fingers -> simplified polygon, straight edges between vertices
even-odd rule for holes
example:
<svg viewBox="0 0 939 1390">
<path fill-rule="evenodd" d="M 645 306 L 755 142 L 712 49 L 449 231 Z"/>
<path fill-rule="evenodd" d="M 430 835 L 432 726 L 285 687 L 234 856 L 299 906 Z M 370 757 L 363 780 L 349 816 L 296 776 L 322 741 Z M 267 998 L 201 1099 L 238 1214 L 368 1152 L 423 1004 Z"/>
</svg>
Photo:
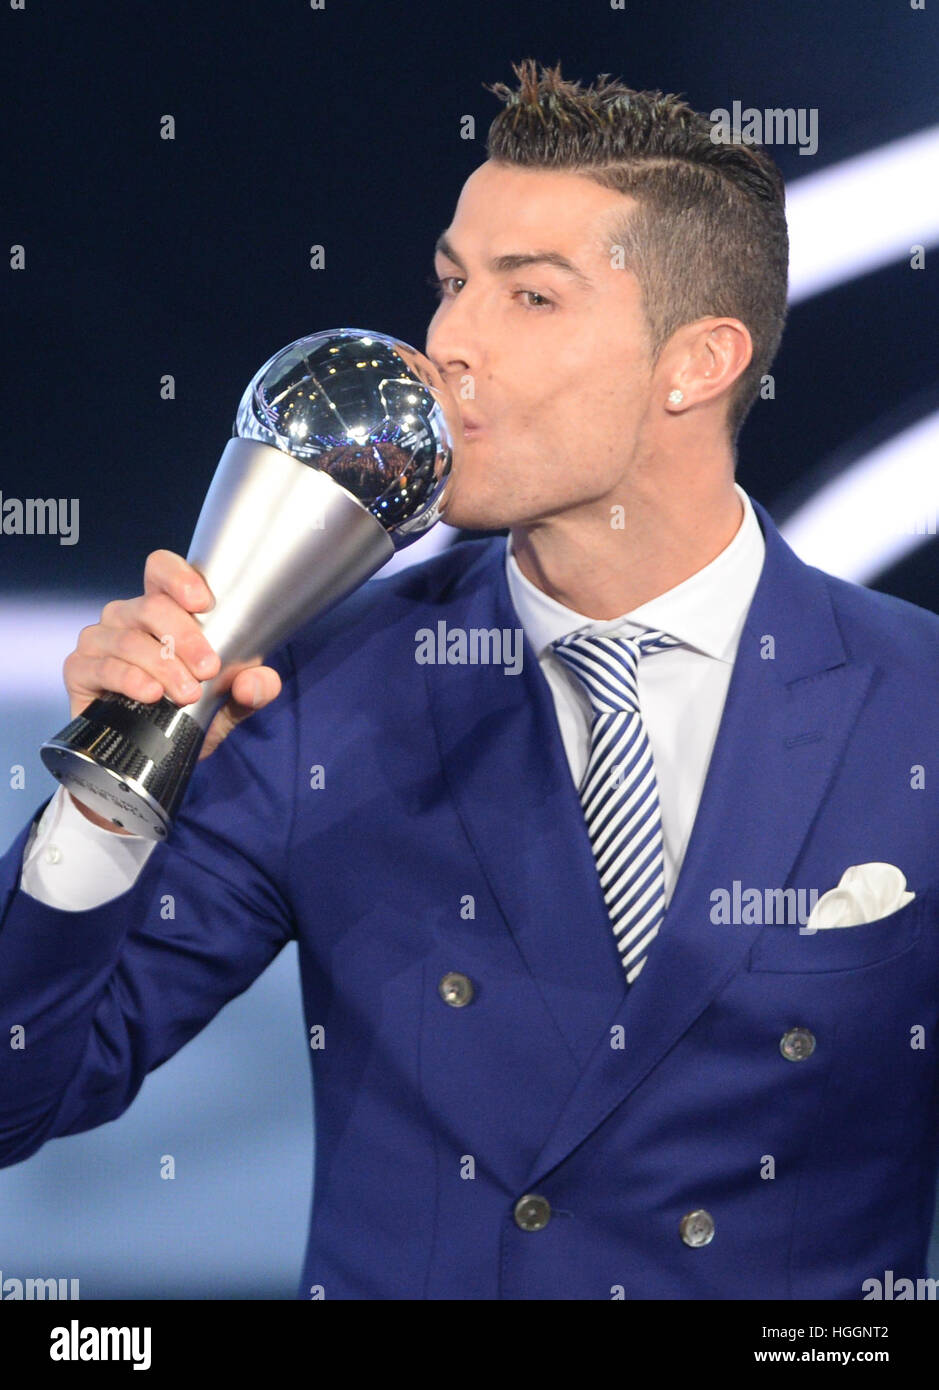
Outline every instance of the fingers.
<svg viewBox="0 0 939 1390">
<path fill-rule="evenodd" d="M 63 676 L 73 702 L 94 698 L 103 692 L 119 693 L 144 702 L 154 701 L 165 695 L 178 704 L 185 705 L 198 699 L 203 689 L 199 682 L 217 673 L 221 662 L 198 630 L 190 631 L 191 617 L 179 610 L 154 616 L 144 611 L 138 616 L 142 627 L 110 627 L 100 624 L 82 630 L 77 647 L 64 661 Z M 157 635 L 151 630 L 155 626 L 165 630 Z"/>
<path fill-rule="evenodd" d="M 177 604 L 188 611 L 202 611 L 213 606 L 214 600 L 208 587 L 199 572 L 181 556 L 165 549 L 152 551 L 146 560 L 144 576 L 144 595 L 165 593 Z"/>
<path fill-rule="evenodd" d="M 147 704 L 165 696 L 181 707 L 200 699 L 203 682 L 220 674 L 220 656 L 210 646 L 194 614 L 212 609 L 215 599 L 205 581 L 184 558 L 168 550 L 156 550 L 146 558 L 143 594 L 127 600 L 113 600 L 104 606 L 99 622 L 81 629 L 76 646 L 63 663 L 63 676 L 70 696 L 73 718 L 98 696 L 110 691 Z M 274 668 L 262 666 L 259 659 L 221 674 L 221 688 L 230 684 L 228 698 L 215 715 L 199 755 L 207 757 L 240 722 L 281 694 L 281 680 Z"/>
<path fill-rule="evenodd" d="M 282 683 L 278 672 L 272 668 L 258 665 L 247 668 L 236 675 L 231 688 L 231 700 L 239 710 L 244 710 L 245 714 L 264 707 L 281 693 Z"/>
<path fill-rule="evenodd" d="M 147 703 L 165 696 L 181 706 L 196 701 L 201 694 L 200 682 L 215 676 L 221 664 L 192 613 L 211 609 L 215 600 L 203 578 L 180 556 L 165 550 L 152 552 L 146 563 L 143 595 L 127 600 L 113 600 L 104 606 L 100 621 L 81 630 L 76 647 L 63 664 L 63 676 L 70 698 L 73 717 L 103 692 L 115 692 Z"/>
<path fill-rule="evenodd" d="M 273 668 L 256 665 L 242 670 L 235 676 L 228 699 L 216 714 L 207 732 L 200 754 L 200 761 L 211 754 L 235 727 L 257 710 L 262 708 L 278 697 L 282 687 L 280 676 Z"/>
<path fill-rule="evenodd" d="M 96 654 L 102 643 L 107 647 L 111 639 L 109 634 L 125 627 L 148 633 L 165 649 L 163 659 L 179 659 L 192 674 L 201 678 L 218 670 L 219 663 L 198 622 L 170 595 L 155 592 L 122 602 L 111 621 L 106 621 L 103 613 L 101 623 L 91 630 L 89 637 L 93 650 Z"/>
</svg>

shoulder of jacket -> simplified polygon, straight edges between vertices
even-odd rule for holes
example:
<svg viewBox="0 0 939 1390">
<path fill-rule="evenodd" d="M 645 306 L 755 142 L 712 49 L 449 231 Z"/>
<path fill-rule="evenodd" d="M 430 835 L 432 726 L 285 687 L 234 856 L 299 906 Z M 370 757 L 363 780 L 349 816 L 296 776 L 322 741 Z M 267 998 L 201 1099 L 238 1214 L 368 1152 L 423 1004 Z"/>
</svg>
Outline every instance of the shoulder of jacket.
<svg viewBox="0 0 939 1390">
<path fill-rule="evenodd" d="M 939 671 L 939 614 L 893 595 L 875 590 L 820 571 L 823 575 L 831 598 L 833 610 L 847 648 L 856 656 L 872 655 L 899 661 L 919 669 L 932 668 Z"/>
<path fill-rule="evenodd" d="M 296 658 L 307 659 L 328 642 L 345 641 L 359 646 L 377 631 L 393 629 L 398 623 L 415 621 L 421 609 L 447 601 L 468 587 L 485 581 L 495 573 L 497 565 L 504 562 L 505 539 L 499 535 L 453 543 L 437 554 L 384 577 L 379 573 L 329 611 L 301 627 L 287 642 Z"/>
</svg>

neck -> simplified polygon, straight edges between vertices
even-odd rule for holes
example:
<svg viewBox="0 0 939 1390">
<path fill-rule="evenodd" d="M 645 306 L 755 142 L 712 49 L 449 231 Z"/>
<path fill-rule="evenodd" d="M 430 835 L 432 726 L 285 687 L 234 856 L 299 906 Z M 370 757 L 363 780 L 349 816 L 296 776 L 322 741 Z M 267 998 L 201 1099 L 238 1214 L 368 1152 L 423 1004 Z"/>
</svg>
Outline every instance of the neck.
<svg viewBox="0 0 939 1390">
<path fill-rule="evenodd" d="M 724 550 L 737 533 L 743 518 L 743 506 L 734 488 L 732 470 L 718 478 L 673 480 L 667 489 L 648 479 L 615 500 L 612 496 L 527 526 L 511 528 L 513 553 L 523 575 L 546 594 L 575 612 L 596 620 L 613 619 L 670 590 L 706 566 Z"/>
</svg>

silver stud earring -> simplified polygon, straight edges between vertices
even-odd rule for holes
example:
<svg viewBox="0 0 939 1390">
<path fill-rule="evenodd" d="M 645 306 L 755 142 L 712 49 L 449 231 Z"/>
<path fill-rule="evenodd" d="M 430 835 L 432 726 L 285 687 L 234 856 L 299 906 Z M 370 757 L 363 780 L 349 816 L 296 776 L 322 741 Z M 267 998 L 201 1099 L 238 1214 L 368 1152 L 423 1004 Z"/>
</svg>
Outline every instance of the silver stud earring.
<svg viewBox="0 0 939 1390">
<path fill-rule="evenodd" d="M 671 391 L 668 396 L 668 401 L 673 404 L 681 404 L 684 399 L 684 395 L 682 391 L 676 388 Z"/>
</svg>

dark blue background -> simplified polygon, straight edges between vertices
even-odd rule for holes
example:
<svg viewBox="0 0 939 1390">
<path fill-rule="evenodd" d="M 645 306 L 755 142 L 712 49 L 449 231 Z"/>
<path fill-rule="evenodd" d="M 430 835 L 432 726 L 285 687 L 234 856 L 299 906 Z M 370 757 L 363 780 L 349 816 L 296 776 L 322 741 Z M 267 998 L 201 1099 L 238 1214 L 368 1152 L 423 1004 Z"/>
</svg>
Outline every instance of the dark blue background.
<svg viewBox="0 0 939 1390">
<path fill-rule="evenodd" d="M 433 303 L 426 281 L 435 234 L 448 223 L 463 178 L 483 159 L 485 132 L 500 103 L 481 84 L 511 78 L 510 62 L 530 54 L 585 82 L 605 70 L 634 86 L 682 91 L 697 108 L 796 105 L 819 110 L 819 151 L 812 159 L 781 146 L 772 151 L 789 179 L 936 122 L 937 31 L 934 11 L 913 11 L 906 0 L 760 0 L 759 4 L 701 3 L 549 6 L 534 0 L 396 4 L 389 0 L 329 0 L 323 12 L 302 3 L 145 3 L 126 5 L 75 3 L 3 15 L 11 67 L 5 79 L 6 239 L 27 245 L 28 272 L 10 275 L 3 489 L 28 496 L 81 496 L 82 544 L 71 552 L 3 537 L 4 586 L 137 592 L 143 557 L 156 545 L 184 551 L 243 386 L 272 351 L 315 329 L 353 323 L 392 333 L 421 346 Z M 739 481 L 772 510 L 829 453 L 907 403 L 918 414 L 935 398 L 939 295 L 933 274 L 912 274 L 903 261 L 795 308 L 776 365 L 777 397 L 755 409 L 741 442 Z M 939 563 L 935 541 L 890 576 L 890 588 L 920 602 L 934 602 Z M 160 401 L 158 379 L 168 371 L 176 377 L 177 400 Z M 326 247 L 326 270 L 309 270 L 308 247 Z M 176 141 L 158 138 L 163 113 L 176 117 Z M 458 137 L 463 114 L 476 116 L 476 141 Z"/>
</svg>

